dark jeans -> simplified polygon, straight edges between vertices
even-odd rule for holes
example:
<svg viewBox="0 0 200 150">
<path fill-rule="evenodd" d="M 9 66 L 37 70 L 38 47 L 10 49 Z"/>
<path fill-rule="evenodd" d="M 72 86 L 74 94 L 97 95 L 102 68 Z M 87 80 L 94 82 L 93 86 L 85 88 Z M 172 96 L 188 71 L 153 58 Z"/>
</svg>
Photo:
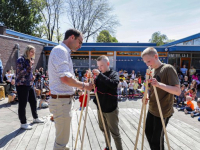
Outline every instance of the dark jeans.
<svg viewBox="0 0 200 150">
<path fill-rule="evenodd" d="M 133 89 L 129 89 L 129 97 L 133 97 L 134 96 L 134 92 Z"/>
<path fill-rule="evenodd" d="M 148 142 L 150 146 L 151 150 L 164 150 L 164 132 L 162 124 L 160 117 L 157 117 L 153 115 L 149 112 L 148 111 L 146 122 L 146 126 L 145 131 Z M 169 116 L 168 118 L 164 118 L 165 125 L 166 127 L 170 118 Z"/>
<path fill-rule="evenodd" d="M 184 111 L 185 108 L 187 111 L 193 111 L 190 107 L 186 106 L 185 107 L 181 107 L 180 110 L 180 111 Z"/>
<path fill-rule="evenodd" d="M 18 95 L 19 106 L 18 107 L 18 113 L 21 124 L 23 124 L 27 123 L 26 120 L 26 106 L 28 101 L 29 101 L 31 109 L 32 115 L 34 119 L 38 118 L 37 109 L 37 102 L 35 92 L 33 87 L 31 86 L 26 86 L 22 85 L 20 86 L 16 86 Z"/>
</svg>

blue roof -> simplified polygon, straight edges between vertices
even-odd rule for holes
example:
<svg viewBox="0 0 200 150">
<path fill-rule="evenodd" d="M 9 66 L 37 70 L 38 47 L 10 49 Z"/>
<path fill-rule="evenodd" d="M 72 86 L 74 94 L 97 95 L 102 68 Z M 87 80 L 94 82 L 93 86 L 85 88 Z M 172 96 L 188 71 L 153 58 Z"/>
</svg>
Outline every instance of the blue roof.
<svg viewBox="0 0 200 150">
<path fill-rule="evenodd" d="M 83 43 L 82 47 L 83 46 L 156 46 L 156 43 Z"/>
<path fill-rule="evenodd" d="M 191 36 L 178 40 L 177 40 L 173 42 L 171 42 L 167 44 L 161 45 L 164 46 L 169 46 L 177 44 L 188 41 L 198 38 L 200 38 L 200 33 L 198 33 L 196 34 Z"/>
<path fill-rule="evenodd" d="M 172 47 L 168 47 L 168 51 L 170 52 L 177 51 L 178 52 L 183 51 L 192 52 L 196 51 L 200 52 L 200 46 L 174 46 Z"/>
<path fill-rule="evenodd" d="M 6 29 L 6 34 L 12 35 L 23 38 L 32 40 L 44 43 L 53 45 L 57 45 L 59 44 L 48 40 L 46 40 L 36 37 L 29 35 L 14 31 L 15 30 Z"/>
<path fill-rule="evenodd" d="M 81 51 L 142 51 L 146 48 L 150 46 L 117 46 L 119 45 L 115 46 L 99 46 L 93 45 L 95 46 L 83 46 L 78 50 Z M 152 46 L 154 47 L 158 50 L 156 51 L 160 51 L 164 52 L 166 47 L 161 46 L 157 47 L 158 46 Z M 45 46 L 44 49 L 44 51 L 51 51 L 53 48 L 53 46 Z M 88 42 L 87 44 L 89 44 Z"/>
</svg>

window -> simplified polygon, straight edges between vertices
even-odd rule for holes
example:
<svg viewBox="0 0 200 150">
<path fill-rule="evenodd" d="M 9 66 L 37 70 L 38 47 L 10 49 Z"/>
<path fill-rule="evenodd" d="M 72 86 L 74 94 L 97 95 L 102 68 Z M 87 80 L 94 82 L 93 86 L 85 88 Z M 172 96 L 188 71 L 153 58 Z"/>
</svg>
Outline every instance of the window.
<svg viewBox="0 0 200 150">
<path fill-rule="evenodd" d="M 193 45 L 193 40 L 191 40 L 189 41 L 183 42 L 183 45 Z"/>
<path fill-rule="evenodd" d="M 96 56 L 106 55 L 107 56 L 113 56 L 114 54 L 114 52 L 108 51 L 93 51 L 92 50 L 91 55 Z"/>
<path fill-rule="evenodd" d="M 194 45 L 200 45 L 200 38 L 196 38 L 198 39 L 194 39 Z"/>
<path fill-rule="evenodd" d="M 71 59 L 72 57 L 73 66 L 76 67 L 85 67 L 89 68 L 89 56 L 72 56 Z"/>
<path fill-rule="evenodd" d="M 167 52 L 158 52 L 160 58 L 161 57 L 167 57 Z"/>
<path fill-rule="evenodd" d="M 71 56 L 72 54 L 72 56 L 83 55 L 89 55 L 89 52 L 87 51 L 80 51 L 78 52 L 72 52 Z"/>
<path fill-rule="evenodd" d="M 200 58 L 192 58 L 192 67 L 193 65 L 195 69 L 200 69 Z"/>
<path fill-rule="evenodd" d="M 141 52 L 133 52 L 135 51 L 132 52 L 128 51 L 130 52 L 120 51 L 118 53 L 117 51 L 117 56 L 136 56 L 140 57 L 141 56 Z"/>
</svg>

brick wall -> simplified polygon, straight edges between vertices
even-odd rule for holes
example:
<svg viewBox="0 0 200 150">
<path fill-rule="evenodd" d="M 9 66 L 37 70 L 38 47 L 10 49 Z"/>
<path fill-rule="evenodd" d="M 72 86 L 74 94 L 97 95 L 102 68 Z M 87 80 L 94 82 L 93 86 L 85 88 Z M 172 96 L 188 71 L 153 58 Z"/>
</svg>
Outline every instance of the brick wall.
<svg viewBox="0 0 200 150">
<path fill-rule="evenodd" d="M 16 43 L 17 44 L 18 42 L 20 50 L 19 51 L 19 56 L 23 55 L 26 47 L 27 45 L 31 45 L 35 47 L 36 49 L 35 61 L 34 65 L 34 69 L 36 68 L 43 67 L 43 61 L 45 61 L 43 57 L 42 51 L 43 51 L 44 44 L 39 43 L 37 42 L 27 41 L 20 39 L 6 36 L 2 35 L 0 35 L 0 52 L 1 56 L 0 57 L 2 61 L 4 69 L 3 70 L 3 77 L 6 71 L 6 70 L 11 69 L 11 66 L 13 66 L 13 69 L 16 70 L 16 61 L 18 56 L 18 52 L 17 49 L 14 49 Z"/>
</svg>

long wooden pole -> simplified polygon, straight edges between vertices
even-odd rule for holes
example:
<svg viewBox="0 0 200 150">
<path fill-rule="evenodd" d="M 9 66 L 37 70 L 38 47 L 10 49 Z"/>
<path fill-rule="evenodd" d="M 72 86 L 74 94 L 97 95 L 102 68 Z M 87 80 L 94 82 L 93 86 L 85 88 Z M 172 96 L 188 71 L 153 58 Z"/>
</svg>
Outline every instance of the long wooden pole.
<svg viewBox="0 0 200 150">
<path fill-rule="evenodd" d="M 83 146 L 85 133 L 86 123 L 87 119 L 88 109 L 90 98 L 90 91 L 87 91 L 88 94 L 87 103 L 85 114 L 84 122 L 82 136 L 81 146 L 81 150 L 83 150 Z M 90 79 L 89 84 L 91 81 L 92 74 L 90 69 L 89 71 L 88 74 L 89 72 L 89 77 Z"/>
<path fill-rule="evenodd" d="M 146 109 L 145 101 L 146 101 L 148 89 L 148 82 L 150 71 L 150 69 L 147 69 L 146 72 L 146 82 L 144 95 L 143 100 L 143 102 L 140 115 L 139 123 L 136 137 L 135 145 L 134 150 L 138 149 L 137 148 L 137 145 L 140 131 L 141 123 L 143 115 L 143 110 L 144 112 L 145 114 L 146 112 L 146 110 L 144 111 L 144 106 L 145 108 Z M 143 134 L 144 132 L 144 127 L 143 129 Z M 146 118 L 146 115 L 145 116 Z M 144 120 L 143 121 L 144 123 Z M 143 145 L 142 146 L 143 148 Z"/>
<path fill-rule="evenodd" d="M 146 83 L 145 84 L 147 85 L 145 85 L 144 100 L 143 102 L 144 106 L 144 114 L 143 123 L 143 127 L 142 142 L 142 150 L 143 150 L 144 144 L 144 138 L 145 132 L 146 118 L 146 106 L 145 102 L 147 98 L 148 90 L 148 83 L 150 82 L 148 82 L 150 75 L 151 70 L 149 69 L 147 69 L 146 72 Z"/>
<path fill-rule="evenodd" d="M 163 127 L 163 128 L 165 135 L 168 147 L 168 150 L 171 150 L 168 137 L 165 124 L 163 117 L 162 111 L 161 108 L 159 99 L 156 87 L 154 85 L 153 87 L 154 91 L 157 103 L 158 107 L 161 120 Z"/>
<path fill-rule="evenodd" d="M 74 150 L 76 150 L 76 149 L 78 138 L 80 127 L 82 117 L 83 111 L 83 107 L 85 102 L 86 92 L 86 88 L 84 91 L 84 95 L 82 105 L 81 112 L 79 120 L 77 133 L 76 137 L 75 146 Z M 87 75 L 88 78 L 89 74 L 89 72 Z M 87 81 L 88 83 L 88 79 L 87 77 Z"/>
<path fill-rule="evenodd" d="M 107 143 L 108 144 L 109 150 L 111 150 L 111 146 L 109 141 L 107 131 L 105 126 L 105 122 L 104 121 L 102 112 L 101 107 L 99 101 L 98 94 L 97 96 L 97 91 L 95 91 L 96 89 L 94 82 L 94 80 L 92 77 L 93 88 L 94 86 L 94 91 L 96 98 L 98 107 L 100 114 L 100 115 L 102 122 L 105 134 Z"/>
</svg>

